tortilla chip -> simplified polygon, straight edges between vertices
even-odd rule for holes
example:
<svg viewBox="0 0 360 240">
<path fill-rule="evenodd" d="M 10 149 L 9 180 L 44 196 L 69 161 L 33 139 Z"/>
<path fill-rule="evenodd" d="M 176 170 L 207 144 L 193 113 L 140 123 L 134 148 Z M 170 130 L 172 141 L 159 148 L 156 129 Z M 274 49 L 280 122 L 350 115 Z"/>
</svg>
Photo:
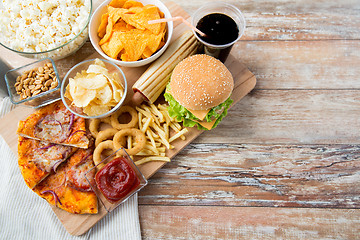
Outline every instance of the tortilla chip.
<svg viewBox="0 0 360 240">
<path fill-rule="evenodd" d="M 115 7 L 108 6 L 108 13 L 112 20 L 113 25 L 114 24 L 121 18 L 122 14 L 123 14 L 128 11 L 127 10 L 122 8 L 113 8 Z"/>
<path fill-rule="evenodd" d="M 107 42 L 110 38 L 112 34 L 113 23 L 110 14 L 108 17 L 108 23 L 106 27 L 106 32 L 104 36 L 99 42 L 99 44 L 100 46 Z"/>
<path fill-rule="evenodd" d="M 114 32 L 119 31 L 126 31 L 130 30 L 128 28 L 128 24 L 124 21 L 122 19 L 116 23 L 113 27 L 113 30 Z"/>
<path fill-rule="evenodd" d="M 155 52 L 151 51 L 148 47 L 146 47 L 143 52 L 142 58 L 144 59 L 149 57 Z"/>
<path fill-rule="evenodd" d="M 128 30 L 135 29 L 137 29 L 135 27 L 129 24 L 127 24 L 126 27 Z"/>
<path fill-rule="evenodd" d="M 137 13 L 132 16 L 132 21 L 137 23 L 139 25 L 149 30 L 153 33 L 155 34 L 159 34 L 160 33 L 161 25 L 160 23 L 152 24 L 148 24 L 148 21 L 151 20 L 155 20 L 160 19 L 160 17 L 157 6 L 152 5 L 145 5 L 142 12 Z"/>
<path fill-rule="evenodd" d="M 126 9 L 130 9 L 132 7 L 143 7 L 143 4 L 139 2 L 133 0 L 129 0 L 127 1 L 126 1 L 124 5 L 122 7 Z"/>
<path fill-rule="evenodd" d="M 115 8 L 122 8 L 125 3 L 127 0 L 112 0 L 109 4 L 109 6 L 111 6 Z"/>
<path fill-rule="evenodd" d="M 141 30 L 137 29 L 134 29 L 121 34 L 120 38 L 122 42 L 124 45 L 125 53 L 121 55 L 121 59 L 124 61 L 137 61 L 141 57 L 143 52 L 147 45 L 147 40 L 148 42 L 147 36 Z"/>
<path fill-rule="evenodd" d="M 165 44 L 166 23 L 148 24 L 148 21 L 162 18 L 164 15 L 156 6 L 151 4 L 143 6 L 143 4 L 134 0 L 114 0 L 107 6 L 108 12 L 102 16 L 100 25 L 98 29 L 98 35 L 102 39 L 98 42 L 105 54 L 114 59 L 120 59 L 123 61 L 135 61 L 149 57 Z"/>
<path fill-rule="evenodd" d="M 145 30 L 145 27 L 144 27 L 136 22 L 136 21 L 133 20 L 133 16 L 136 14 L 131 14 L 125 13 L 127 14 L 124 14 L 121 16 L 124 21 L 128 23 L 128 24 L 133 26 L 134 28 L 142 30 Z"/>
<path fill-rule="evenodd" d="M 135 14 L 141 12 L 143 9 L 143 7 L 135 6 L 137 7 L 133 7 L 129 8 L 127 12 L 125 13 L 130 14 Z"/>
<path fill-rule="evenodd" d="M 153 53 L 156 52 L 159 48 L 159 46 L 163 38 L 162 34 L 156 34 L 158 35 L 153 34 L 152 33 L 149 37 L 148 45 L 147 46 Z"/>
<path fill-rule="evenodd" d="M 112 33 L 114 35 L 109 41 L 102 45 L 101 46 L 101 47 L 106 54 L 110 57 L 114 59 L 117 59 L 117 57 L 120 52 L 124 47 L 123 43 L 120 37 L 122 33 L 122 31 L 117 31 Z"/>
<path fill-rule="evenodd" d="M 165 16 L 165 14 L 164 13 L 159 10 L 161 9 L 158 9 L 158 11 L 160 18 L 164 18 Z"/>
<path fill-rule="evenodd" d="M 101 38 L 103 38 L 106 33 L 106 27 L 108 23 L 108 18 L 109 14 L 108 13 L 101 15 L 101 20 L 100 24 L 98 28 L 98 36 Z"/>
</svg>

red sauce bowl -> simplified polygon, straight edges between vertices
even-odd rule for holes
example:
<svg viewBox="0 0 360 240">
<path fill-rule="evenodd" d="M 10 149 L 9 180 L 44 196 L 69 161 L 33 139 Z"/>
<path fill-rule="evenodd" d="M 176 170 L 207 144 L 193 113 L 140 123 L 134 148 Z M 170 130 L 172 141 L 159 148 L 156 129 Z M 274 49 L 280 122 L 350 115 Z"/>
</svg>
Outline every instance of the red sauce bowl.
<svg viewBox="0 0 360 240">
<path fill-rule="evenodd" d="M 134 194 L 140 191 L 143 187 L 147 185 L 147 181 L 129 156 L 123 148 L 122 148 L 106 158 L 85 174 L 85 177 L 98 197 L 98 198 L 108 212 L 110 212 L 129 198 Z M 90 172 L 94 170 L 96 171 L 95 180 L 91 178 Z"/>
</svg>

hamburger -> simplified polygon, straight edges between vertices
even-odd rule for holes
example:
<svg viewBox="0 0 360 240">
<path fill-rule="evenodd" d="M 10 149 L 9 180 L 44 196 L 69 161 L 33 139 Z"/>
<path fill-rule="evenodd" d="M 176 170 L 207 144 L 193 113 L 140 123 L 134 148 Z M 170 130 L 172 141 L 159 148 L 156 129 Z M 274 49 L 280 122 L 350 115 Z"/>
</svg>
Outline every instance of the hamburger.
<svg viewBox="0 0 360 240">
<path fill-rule="evenodd" d="M 166 88 L 164 96 L 169 105 L 168 111 L 170 116 L 175 118 L 179 121 L 182 121 L 184 126 L 193 128 L 196 124 L 199 130 L 209 130 L 215 128 L 227 114 L 227 111 L 233 101 L 230 97 L 234 87 L 233 76 L 222 62 L 210 56 L 203 54 L 198 54 L 186 58 L 179 63 L 173 70 L 170 81 Z"/>
</svg>

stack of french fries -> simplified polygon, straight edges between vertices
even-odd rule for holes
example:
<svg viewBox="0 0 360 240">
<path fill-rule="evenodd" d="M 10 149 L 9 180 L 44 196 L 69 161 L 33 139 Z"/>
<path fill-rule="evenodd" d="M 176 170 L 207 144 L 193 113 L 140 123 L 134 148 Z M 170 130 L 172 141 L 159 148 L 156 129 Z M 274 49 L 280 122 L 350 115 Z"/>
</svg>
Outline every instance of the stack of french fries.
<svg viewBox="0 0 360 240">
<path fill-rule="evenodd" d="M 188 128 L 183 128 L 175 119 L 170 117 L 168 113 L 166 104 L 158 104 L 157 106 L 154 104 L 143 104 L 135 108 L 138 112 L 139 124 L 139 129 L 146 134 L 147 141 L 143 150 L 136 154 L 138 156 L 145 156 L 140 160 L 136 161 L 135 164 L 138 165 L 151 161 L 163 161 L 170 162 L 170 158 L 166 157 L 165 153 L 166 149 L 173 149 L 174 147 L 171 143 L 175 140 L 179 138 L 185 140 L 184 134 L 188 132 Z M 171 129 L 175 133 L 170 136 Z M 128 146 L 132 144 L 131 142 L 127 142 Z M 131 138 L 128 138 L 128 141 L 131 141 Z"/>
</svg>

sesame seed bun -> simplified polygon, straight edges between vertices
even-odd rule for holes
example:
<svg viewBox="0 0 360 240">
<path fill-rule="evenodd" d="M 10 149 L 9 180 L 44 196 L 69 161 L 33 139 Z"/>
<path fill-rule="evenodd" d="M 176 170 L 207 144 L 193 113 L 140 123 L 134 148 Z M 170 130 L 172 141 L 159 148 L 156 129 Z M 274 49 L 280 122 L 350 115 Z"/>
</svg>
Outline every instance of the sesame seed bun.
<svg viewBox="0 0 360 240">
<path fill-rule="evenodd" d="M 210 56 L 203 54 L 198 54 L 186 58 L 179 63 L 174 69 L 171 77 L 170 86 L 171 95 L 184 107 L 191 110 L 207 110 L 220 104 L 230 97 L 234 86 L 233 78 L 230 72 L 222 62 Z"/>
</svg>

